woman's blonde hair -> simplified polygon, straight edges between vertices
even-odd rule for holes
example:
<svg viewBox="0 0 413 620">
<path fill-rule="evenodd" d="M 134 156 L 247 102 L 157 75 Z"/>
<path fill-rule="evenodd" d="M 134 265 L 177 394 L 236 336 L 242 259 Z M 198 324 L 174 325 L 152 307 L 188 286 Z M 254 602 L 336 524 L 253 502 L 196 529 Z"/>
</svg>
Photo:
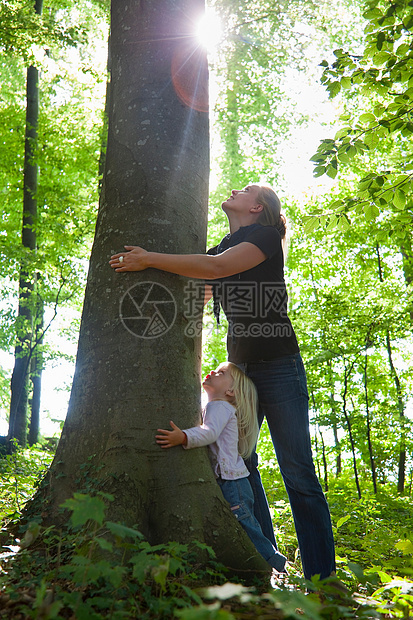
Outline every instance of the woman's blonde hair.
<svg viewBox="0 0 413 620">
<path fill-rule="evenodd" d="M 239 453 L 244 459 L 250 456 L 256 444 L 259 432 L 258 421 L 258 397 L 256 387 L 250 378 L 239 368 L 234 364 L 229 362 L 228 367 L 234 383 L 232 389 L 234 393 L 234 400 L 232 404 L 236 407 L 236 413 L 238 425 L 238 449 Z"/>
<path fill-rule="evenodd" d="M 285 216 L 281 212 L 281 203 L 277 195 L 272 188 L 265 186 L 258 186 L 259 190 L 258 195 L 258 202 L 263 206 L 263 210 L 257 220 L 258 223 L 264 226 L 274 226 L 280 234 L 282 240 L 286 235 L 287 224 Z"/>
</svg>

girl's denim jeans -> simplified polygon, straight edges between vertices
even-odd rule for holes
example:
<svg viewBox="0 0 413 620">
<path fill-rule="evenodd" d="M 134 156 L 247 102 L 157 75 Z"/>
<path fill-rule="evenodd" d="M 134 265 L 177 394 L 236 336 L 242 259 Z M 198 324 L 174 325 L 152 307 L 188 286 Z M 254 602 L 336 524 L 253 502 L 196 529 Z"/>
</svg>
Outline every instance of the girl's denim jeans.
<svg viewBox="0 0 413 620">
<path fill-rule="evenodd" d="M 279 572 L 285 572 L 286 557 L 282 555 L 264 535 L 257 519 L 254 514 L 254 495 L 249 481 L 249 477 L 233 480 L 226 480 L 219 477 L 217 480 L 224 497 L 230 505 L 232 512 L 248 535 L 258 551 L 269 564 Z"/>
<path fill-rule="evenodd" d="M 328 505 L 315 472 L 311 449 L 308 410 L 308 396 L 305 371 L 300 353 L 270 361 L 238 364 L 254 382 L 257 388 L 260 405 L 259 420 L 260 427 L 264 417 L 266 417 L 278 462 L 291 505 L 300 550 L 301 560 L 305 577 L 309 580 L 312 575 L 319 574 L 322 579 L 328 577 L 335 568 L 334 542 Z M 255 451 L 246 463 L 250 473 L 249 479 L 254 493 L 254 512 L 265 536 L 276 547 L 272 523 L 267 501 L 258 470 L 258 458 Z"/>
</svg>

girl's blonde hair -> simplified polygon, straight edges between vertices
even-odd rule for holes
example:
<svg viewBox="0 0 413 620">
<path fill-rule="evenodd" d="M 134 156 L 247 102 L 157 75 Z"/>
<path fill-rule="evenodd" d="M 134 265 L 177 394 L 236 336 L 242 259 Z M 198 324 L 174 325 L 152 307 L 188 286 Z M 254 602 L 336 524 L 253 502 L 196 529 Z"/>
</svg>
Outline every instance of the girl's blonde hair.
<svg viewBox="0 0 413 620">
<path fill-rule="evenodd" d="M 229 362 L 228 367 L 234 382 L 232 389 L 234 393 L 234 400 L 232 404 L 236 407 L 237 412 L 238 432 L 238 449 L 239 453 L 244 459 L 249 457 L 254 449 L 257 441 L 259 431 L 258 422 L 258 397 L 256 387 L 250 378 L 239 368 L 234 364 Z"/>
<path fill-rule="evenodd" d="M 258 195 L 258 203 L 263 205 L 263 210 L 257 220 L 258 223 L 264 226 L 274 226 L 280 234 L 282 241 L 286 235 L 287 224 L 285 216 L 281 212 L 281 203 L 277 195 L 272 188 L 265 186 L 258 186 L 259 190 Z"/>
</svg>

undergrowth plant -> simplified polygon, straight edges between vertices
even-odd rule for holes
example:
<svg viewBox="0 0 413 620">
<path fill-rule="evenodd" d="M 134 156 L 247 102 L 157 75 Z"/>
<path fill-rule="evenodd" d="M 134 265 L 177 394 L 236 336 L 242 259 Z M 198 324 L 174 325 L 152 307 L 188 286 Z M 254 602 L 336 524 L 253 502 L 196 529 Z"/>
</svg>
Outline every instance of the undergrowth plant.
<svg viewBox="0 0 413 620">
<path fill-rule="evenodd" d="M 26 449 L 15 448 L 12 454 L 0 457 L 0 516 L 3 528 L 19 518 L 22 510 L 27 501 L 31 498 L 35 489 L 45 474 L 53 459 L 53 453 L 44 449 L 40 444 L 34 446 Z"/>
<path fill-rule="evenodd" d="M 18 540 L 5 547 L 0 558 L 0 617 L 9 620 L 112 620 L 135 618 L 153 620 L 177 617 L 186 620 L 232 620 L 237 618 L 336 620 L 347 618 L 383 619 L 413 617 L 413 583 L 410 579 L 413 571 L 413 513 L 411 499 L 394 494 L 386 488 L 377 496 L 365 492 L 362 500 L 356 500 L 349 487 L 341 480 L 328 491 L 337 546 L 338 576 L 321 581 L 315 576 L 310 583 L 291 573 L 283 582 L 247 587 L 242 583 L 228 583 L 225 568 L 215 562 L 213 550 L 195 540 L 189 546 L 173 542 L 151 546 L 137 528 L 105 520 L 106 505 L 114 499 L 110 495 L 92 490 L 76 494 L 61 506 L 69 514 L 64 530 L 54 527 L 42 528 L 41 523 L 33 520 Z M 40 473 L 50 456 L 41 457 L 33 450 L 21 451 L 0 463 L 1 476 L 10 482 L 4 495 L 2 509 L 9 524 L 15 521 L 24 502 L 35 491 Z M 288 549 L 290 560 L 295 548 L 293 526 L 287 501 L 281 498 L 274 516 L 282 549 Z"/>
<path fill-rule="evenodd" d="M 2 587 L 0 598 L 0 618 L 41 618 L 45 620 L 70 617 L 79 620 L 97 620 L 103 618 L 171 618 L 174 610 L 203 602 L 193 589 L 193 584 L 203 582 L 223 583 L 222 567 L 213 562 L 213 553 L 210 548 L 196 541 L 190 545 L 182 545 L 176 542 L 151 546 L 137 529 L 105 520 L 105 503 L 114 499 L 109 495 L 100 492 L 95 496 L 77 493 L 61 506 L 71 511 L 71 518 L 65 531 L 50 527 L 42 531 L 38 523 L 32 522 L 19 544 L 18 554 L 12 546 L 11 553 L 3 558 Z M 201 554 L 205 559 L 201 565 L 197 559 Z"/>
</svg>

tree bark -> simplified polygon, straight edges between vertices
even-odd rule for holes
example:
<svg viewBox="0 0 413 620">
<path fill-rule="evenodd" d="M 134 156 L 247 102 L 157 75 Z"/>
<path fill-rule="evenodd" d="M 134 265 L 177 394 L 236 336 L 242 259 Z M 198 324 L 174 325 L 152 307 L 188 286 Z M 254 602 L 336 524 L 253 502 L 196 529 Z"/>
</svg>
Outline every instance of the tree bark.
<svg viewBox="0 0 413 620">
<path fill-rule="evenodd" d="M 111 68 L 107 152 L 96 232 L 90 262 L 75 373 L 68 413 L 57 452 L 41 497 L 45 522 L 59 522 L 59 505 L 75 491 L 101 489 L 116 497 L 108 506 L 108 518 L 138 527 L 151 543 L 202 540 L 213 547 L 220 561 L 235 569 L 268 571 L 268 564 L 259 556 L 233 516 L 213 476 L 206 448 L 186 451 L 179 447 L 163 451 L 154 441 L 157 428 L 168 428 L 170 419 L 183 429 L 200 423 L 200 333 L 193 335 L 193 327 L 202 318 L 202 303 L 188 313 L 188 279 L 154 270 L 137 273 L 116 274 L 108 265 L 110 255 L 123 249 L 124 244 L 137 244 L 154 251 L 176 253 L 200 253 L 205 252 L 209 163 L 206 57 L 192 36 L 194 25 L 203 8 L 202 0 L 161 1 L 147 4 L 138 0 L 116 0 L 112 4 L 110 48 Z"/>
<path fill-rule="evenodd" d="M 338 414 L 336 410 L 335 397 L 334 377 L 333 377 L 331 360 L 328 360 L 327 363 L 329 372 L 328 373 L 328 379 L 331 391 L 330 392 L 330 396 L 332 419 L 332 426 L 334 437 L 334 449 L 336 456 L 336 479 L 341 474 L 342 470 L 342 458 L 340 442 L 338 435 Z"/>
<path fill-rule="evenodd" d="M 367 374 L 368 364 L 367 343 L 366 345 L 365 356 L 363 369 L 364 389 L 365 394 L 366 414 L 366 426 L 367 442 L 370 462 L 372 479 L 374 493 L 377 494 L 377 481 L 376 468 L 373 450 L 371 432 L 371 419 L 369 403 L 368 390 L 368 376 Z"/>
<path fill-rule="evenodd" d="M 344 417 L 346 421 L 348 430 L 353 462 L 353 468 L 355 477 L 355 481 L 359 499 L 363 498 L 362 497 L 361 489 L 359 481 L 356 455 L 355 444 L 353 436 L 351 421 L 349 415 L 347 411 L 347 402 L 348 384 L 348 380 L 351 374 L 355 361 L 347 369 L 344 362 L 344 388 L 342 394 L 342 399 L 343 403 L 342 408 Z"/>
<path fill-rule="evenodd" d="M 35 336 L 35 340 L 31 362 L 30 377 L 32 385 L 32 395 L 30 405 L 30 420 L 28 438 L 28 442 L 31 447 L 39 441 L 40 423 L 41 390 L 42 382 L 43 358 L 42 348 L 44 332 L 44 304 L 38 292 L 37 297 L 35 323 L 34 330 Z M 38 283 L 38 277 L 35 282 Z"/>
</svg>

